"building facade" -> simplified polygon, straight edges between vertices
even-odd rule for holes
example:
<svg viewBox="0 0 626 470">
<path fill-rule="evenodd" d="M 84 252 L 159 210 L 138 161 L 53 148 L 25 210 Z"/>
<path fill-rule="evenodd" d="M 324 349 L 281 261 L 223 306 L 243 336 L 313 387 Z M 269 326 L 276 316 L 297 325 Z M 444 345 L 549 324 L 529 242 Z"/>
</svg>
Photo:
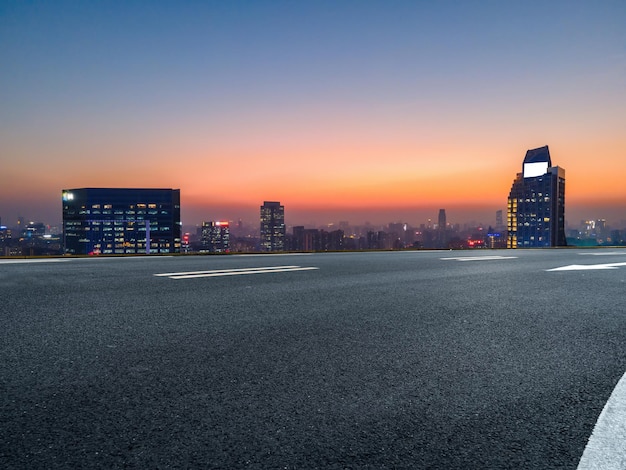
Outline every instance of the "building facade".
<svg viewBox="0 0 626 470">
<path fill-rule="evenodd" d="M 265 252 L 284 251 L 285 247 L 285 233 L 286 235 L 284 216 L 284 207 L 278 202 L 271 202 L 265 201 L 260 208 L 260 250 Z"/>
<path fill-rule="evenodd" d="M 229 222 L 225 221 L 203 222 L 201 234 L 201 252 L 216 253 L 225 253 L 230 251 L 230 227 Z"/>
<path fill-rule="evenodd" d="M 62 190 L 64 252 L 70 254 L 124 254 L 179 253 L 181 245 L 180 189 L 135 189 L 113 188 L 82 188 Z"/>
<path fill-rule="evenodd" d="M 517 174 L 508 197 L 507 212 L 507 248 L 532 248 L 566 246 L 564 210 L 565 212 L 565 169 L 552 165 L 548 145 L 537 149 L 528 150 L 524 159 L 522 172 Z"/>
</svg>

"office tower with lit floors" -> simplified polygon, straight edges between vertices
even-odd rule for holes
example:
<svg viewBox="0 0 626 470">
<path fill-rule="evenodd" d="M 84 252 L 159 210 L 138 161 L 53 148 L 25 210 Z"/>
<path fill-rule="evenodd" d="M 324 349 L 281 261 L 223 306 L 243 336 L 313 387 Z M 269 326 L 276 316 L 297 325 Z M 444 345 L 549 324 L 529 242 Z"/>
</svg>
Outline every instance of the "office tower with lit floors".
<svg viewBox="0 0 626 470">
<path fill-rule="evenodd" d="M 284 207 L 278 202 L 271 202 L 265 201 L 260 208 L 260 250 L 265 252 L 284 251 L 285 245 L 285 234 Z"/>
<path fill-rule="evenodd" d="M 230 251 L 230 226 L 228 221 L 212 221 L 208 222 L 203 222 L 201 233 L 201 252 L 218 253 L 226 253 Z"/>
<path fill-rule="evenodd" d="M 79 189 L 66 189 L 62 191 L 63 217 L 63 236 L 65 253 L 81 255 L 90 254 L 130 254 L 179 253 L 181 245 L 180 190 L 174 189 L 84 188 Z"/>
<path fill-rule="evenodd" d="M 522 172 L 517 174 L 512 186 L 508 199 L 507 227 L 508 231 L 507 240 L 507 248 L 533 248 L 565 246 L 566 242 L 564 225 L 565 189 L 565 169 L 552 165 L 548 145 L 537 149 L 528 150 L 523 162 Z"/>
</svg>

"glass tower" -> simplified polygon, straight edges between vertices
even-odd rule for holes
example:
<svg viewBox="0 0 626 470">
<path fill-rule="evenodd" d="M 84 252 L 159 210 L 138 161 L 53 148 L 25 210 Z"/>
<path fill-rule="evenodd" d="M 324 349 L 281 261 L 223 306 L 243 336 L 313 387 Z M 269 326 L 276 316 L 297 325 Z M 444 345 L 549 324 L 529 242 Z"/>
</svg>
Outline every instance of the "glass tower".
<svg viewBox="0 0 626 470">
<path fill-rule="evenodd" d="M 285 236 L 284 207 L 278 202 L 271 202 L 265 201 L 260 208 L 260 249 L 267 252 L 276 251 L 283 251 L 285 247 Z"/>
<path fill-rule="evenodd" d="M 563 168 L 552 166 L 548 145 L 537 149 L 528 150 L 524 159 L 522 172 L 518 173 L 514 181 L 508 198 L 507 225 L 508 231 L 507 248 L 529 248 L 565 246 L 566 242 L 564 226 L 565 172 Z"/>
<path fill-rule="evenodd" d="M 129 189 L 107 188 L 83 188 L 62 190 L 63 214 L 63 234 L 65 254 L 99 254 L 180 253 L 181 237 L 180 206 L 180 189 Z"/>
</svg>

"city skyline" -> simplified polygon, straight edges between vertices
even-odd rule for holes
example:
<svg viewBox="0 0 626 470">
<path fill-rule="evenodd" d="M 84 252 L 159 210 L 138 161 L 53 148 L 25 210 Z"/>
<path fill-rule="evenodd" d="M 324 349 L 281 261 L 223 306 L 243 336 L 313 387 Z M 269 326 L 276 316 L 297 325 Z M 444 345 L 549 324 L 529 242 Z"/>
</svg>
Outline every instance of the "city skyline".
<svg viewBox="0 0 626 470">
<path fill-rule="evenodd" d="M 146 2 L 79 5 L 62 1 L 54 4 L 17 2 L 0 5 L 0 59 L 4 72 L 0 74 L 0 218 L 8 226 L 20 217 L 60 225 L 62 187 L 180 187 L 183 224 L 196 226 L 207 220 L 256 220 L 262 200 L 282 201 L 288 225 L 319 225 L 346 220 L 352 223 L 426 222 L 445 207 L 449 221 L 494 223 L 496 210 L 506 210 L 507 194 L 525 151 L 548 144 L 555 159 L 568 170 L 566 221 L 571 225 L 587 219 L 605 219 L 618 227 L 626 218 L 626 138 L 623 134 L 626 66 L 626 6 L 620 2 L 559 2 L 512 5 L 484 2 L 459 5 L 378 2 L 294 4 L 284 2 L 176 4 Z"/>
</svg>

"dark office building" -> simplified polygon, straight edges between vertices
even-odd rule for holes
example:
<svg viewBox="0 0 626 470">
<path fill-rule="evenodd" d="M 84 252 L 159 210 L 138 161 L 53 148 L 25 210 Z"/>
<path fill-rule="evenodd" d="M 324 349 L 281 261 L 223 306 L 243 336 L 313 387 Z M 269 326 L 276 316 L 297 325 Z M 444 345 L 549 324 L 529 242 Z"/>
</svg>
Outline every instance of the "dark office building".
<svg viewBox="0 0 626 470">
<path fill-rule="evenodd" d="M 284 207 L 278 202 L 265 202 L 260 208 L 260 249 L 267 252 L 278 251 L 284 251 L 285 247 L 285 236 Z"/>
<path fill-rule="evenodd" d="M 83 188 L 62 190 L 63 212 L 63 235 L 65 252 L 69 254 L 124 254 L 177 253 L 181 251 L 180 189 L 138 189 L 104 188 Z"/>
<path fill-rule="evenodd" d="M 448 240 L 447 219 L 445 209 L 440 209 L 438 216 L 438 223 L 436 233 L 435 235 L 436 239 L 436 248 L 440 249 L 448 247 Z"/>
<path fill-rule="evenodd" d="M 522 172 L 517 174 L 512 186 L 508 200 L 508 210 L 507 225 L 508 231 L 507 248 L 529 248 L 566 246 L 564 225 L 565 169 L 552 165 L 548 145 L 537 149 L 528 150 L 524 159 Z"/>
<path fill-rule="evenodd" d="M 314 251 L 339 251 L 344 249 L 344 234 L 343 230 L 337 230 L 330 232 L 324 230 L 314 229 L 306 229 L 302 226 L 297 226 L 293 228 L 293 235 L 291 238 L 292 243 L 290 249 L 297 251 L 303 251 L 307 252 Z"/>
</svg>

